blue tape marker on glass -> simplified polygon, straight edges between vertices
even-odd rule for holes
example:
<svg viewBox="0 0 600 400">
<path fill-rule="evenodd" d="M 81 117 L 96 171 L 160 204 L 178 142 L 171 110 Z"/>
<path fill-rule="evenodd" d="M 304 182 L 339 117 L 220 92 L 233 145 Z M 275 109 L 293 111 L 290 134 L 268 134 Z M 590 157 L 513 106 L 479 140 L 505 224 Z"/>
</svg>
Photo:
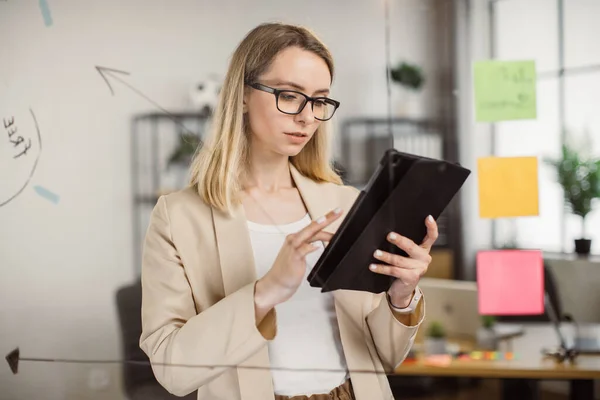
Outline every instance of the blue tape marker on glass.
<svg viewBox="0 0 600 400">
<path fill-rule="evenodd" d="M 51 26 L 53 22 L 51 14 L 49 5 L 47 0 L 39 0 L 39 5 L 46 27 L 47 27 Z"/>
<path fill-rule="evenodd" d="M 58 204 L 60 198 L 58 195 L 43 187 L 36 185 L 34 188 L 38 195 L 54 203 L 54 204 Z"/>
</svg>

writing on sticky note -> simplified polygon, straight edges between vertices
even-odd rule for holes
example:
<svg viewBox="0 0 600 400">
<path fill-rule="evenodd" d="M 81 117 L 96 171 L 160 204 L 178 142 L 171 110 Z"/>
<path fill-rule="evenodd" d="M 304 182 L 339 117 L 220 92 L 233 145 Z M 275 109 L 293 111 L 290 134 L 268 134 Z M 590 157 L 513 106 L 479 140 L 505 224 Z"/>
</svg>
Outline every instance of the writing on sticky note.
<svg viewBox="0 0 600 400">
<path fill-rule="evenodd" d="M 477 255 L 477 278 L 479 311 L 480 315 L 538 315 L 544 313 L 544 273 L 542 252 L 538 250 L 492 250 L 490 251 L 480 251 Z"/>
<path fill-rule="evenodd" d="M 509 120 L 535 119 L 537 115 L 536 79 L 535 61 L 501 61 L 487 60 L 475 62 L 473 71 L 474 77 L 474 92 L 476 121 L 485 122 L 491 122 Z"/>
<path fill-rule="evenodd" d="M 491 218 L 533 216 L 539 215 L 538 157 L 487 157 L 478 159 L 479 214 L 481 218 Z"/>
</svg>

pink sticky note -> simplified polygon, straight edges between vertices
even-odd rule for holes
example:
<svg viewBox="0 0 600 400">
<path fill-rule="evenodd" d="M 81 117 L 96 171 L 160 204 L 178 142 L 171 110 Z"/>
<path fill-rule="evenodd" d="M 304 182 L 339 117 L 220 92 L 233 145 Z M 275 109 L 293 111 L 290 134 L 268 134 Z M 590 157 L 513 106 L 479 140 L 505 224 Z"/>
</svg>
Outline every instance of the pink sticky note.
<svg viewBox="0 0 600 400">
<path fill-rule="evenodd" d="M 544 273 L 542 252 L 538 250 L 494 250 L 492 251 L 482 251 L 477 254 L 477 276 L 479 311 L 480 315 L 532 315 L 544 313 Z"/>
</svg>

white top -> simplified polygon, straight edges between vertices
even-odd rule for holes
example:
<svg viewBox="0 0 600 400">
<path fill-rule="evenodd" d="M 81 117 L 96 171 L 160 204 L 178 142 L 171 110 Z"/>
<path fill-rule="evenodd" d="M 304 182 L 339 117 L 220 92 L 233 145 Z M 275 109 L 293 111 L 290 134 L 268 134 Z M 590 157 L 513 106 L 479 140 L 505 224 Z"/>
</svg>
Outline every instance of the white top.
<svg viewBox="0 0 600 400">
<path fill-rule="evenodd" d="M 346 364 L 342 349 L 332 292 L 321 293 L 319 288 L 311 287 L 306 278 L 324 249 L 322 242 L 318 242 L 320 248 L 307 256 L 307 266 L 305 278 L 295 294 L 287 301 L 277 306 L 277 333 L 274 339 L 268 342 L 268 348 L 272 369 L 272 376 L 275 394 L 289 396 L 327 393 L 344 382 L 348 377 Z M 263 225 L 248 221 L 248 225 L 258 277 L 264 276 L 272 266 L 287 234 L 298 232 L 312 221 L 307 213 L 304 218 L 299 221 L 283 225 Z M 337 372 L 308 371 L 310 369 L 331 369 Z M 288 368 L 302 369 L 307 371 L 289 371 Z"/>
</svg>

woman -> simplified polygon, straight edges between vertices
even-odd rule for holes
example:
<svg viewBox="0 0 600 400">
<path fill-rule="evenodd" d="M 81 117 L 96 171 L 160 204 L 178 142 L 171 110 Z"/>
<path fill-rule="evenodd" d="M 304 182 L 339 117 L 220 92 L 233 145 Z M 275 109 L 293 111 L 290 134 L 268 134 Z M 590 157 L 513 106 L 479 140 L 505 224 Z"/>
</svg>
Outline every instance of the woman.
<svg viewBox="0 0 600 400">
<path fill-rule="evenodd" d="M 323 398 L 370 400 L 393 399 L 384 371 L 389 373 L 406 357 L 425 312 L 417 284 L 430 262 L 429 250 L 437 237 L 437 227 L 432 218 L 427 220 L 428 235 L 420 246 L 392 232 L 387 239 L 411 255 L 405 258 L 378 251 L 375 257 L 381 261 L 372 271 L 397 277 L 387 295 L 341 290 L 326 294 L 308 285 L 306 277 L 359 192 L 343 184 L 330 165 L 330 139 L 326 124 L 340 104 L 328 97 L 334 70 L 330 52 L 311 32 L 301 27 L 279 24 L 263 24 L 248 33 L 233 55 L 214 117 L 212 135 L 193 161 L 191 185 L 187 189 L 161 197 L 153 211 L 145 240 L 142 272 L 143 304 L 142 308 L 143 330 L 139 344 L 150 358 L 156 378 L 170 392 L 181 397 L 198 389 L 198 399 L 254 399 Z"/>
</svg>

